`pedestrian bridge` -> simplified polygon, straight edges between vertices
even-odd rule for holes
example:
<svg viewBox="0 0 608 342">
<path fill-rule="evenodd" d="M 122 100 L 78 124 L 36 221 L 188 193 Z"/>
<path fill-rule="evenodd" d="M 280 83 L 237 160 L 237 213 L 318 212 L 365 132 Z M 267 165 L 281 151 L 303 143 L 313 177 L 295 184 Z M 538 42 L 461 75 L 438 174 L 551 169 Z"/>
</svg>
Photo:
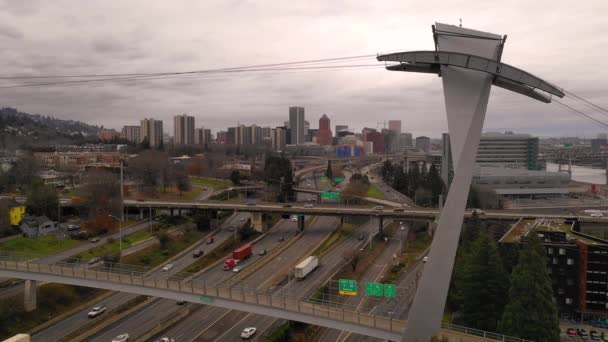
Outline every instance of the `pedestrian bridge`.
<svg viewBox="0 0 608 342">
<path fill-rule="evenodd" d="M 284 296 L 278 296 L 244 287 L 229 287 L 208 284 L 204 281 L 178 277 L 158 276 L 145 272 L 115 268 L 115 266 L 90 268 L 79 263 L 64 263 L 44 264 L 30 261 L 22 256 L 3 252 L 0 256 L 0 277 L 59 283 L 118 291 L 208 305 L 308 323 L 325 327 L 349 331 L 354 333 L 392 341 L 401 340 L 406 324 L 405 320 L 397 319 L 358 312 L 348 309 L 315 304 Z M 495 340 L 521 342 L 521 339 L 512 339 L 502 335 L 477 331 L 472 337 L 474 330 L 450 326 L 440 332 L 449 337 L 451 341 L 491 341 Z"/>
</svg>

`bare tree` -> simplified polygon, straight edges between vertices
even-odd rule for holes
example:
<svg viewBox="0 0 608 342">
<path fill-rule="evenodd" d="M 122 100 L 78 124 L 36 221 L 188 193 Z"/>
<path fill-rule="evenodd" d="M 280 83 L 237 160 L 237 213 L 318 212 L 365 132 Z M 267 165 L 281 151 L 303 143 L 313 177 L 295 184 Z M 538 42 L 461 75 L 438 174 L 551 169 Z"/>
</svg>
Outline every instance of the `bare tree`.
<svg viewBox="0 0 608 342">
<path fill-rule="evenodd" d="M 136 157 L 132 158 L 128 161 L 128 168 L 130 173 L 141 182 L 143 187 L 142 190 L 150 194 L 154 194 L 158 191 L 159 187 L 164 185 L 164 183 L 168 166 L 168 155 L 164 152 L 156 150 L 146 150 Z"/>
<path fill-rule="evenodd" d="M 121 209 L 120 194 L 120 185 L 118 176 L 108 171 L 100 170 L 93 170 L 84 175 L 84 183 L 82 187 L 78 189 L 78 194 L 81 199 L 80 203 L 87 213 L 90 218 L 99 214 L 107 216 L 109 214 L 118 215 Z"/>
</svg>

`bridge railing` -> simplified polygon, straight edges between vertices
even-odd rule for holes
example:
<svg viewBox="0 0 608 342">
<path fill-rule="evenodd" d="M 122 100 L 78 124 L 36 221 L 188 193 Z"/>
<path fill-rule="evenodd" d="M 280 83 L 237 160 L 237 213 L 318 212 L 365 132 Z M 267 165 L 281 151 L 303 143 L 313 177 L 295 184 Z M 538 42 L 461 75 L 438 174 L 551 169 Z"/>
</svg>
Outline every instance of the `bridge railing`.
<svg viewBox="0 0 608 342">
<path fill-rule="evenodd" d="M 401 334 L 405 331 L 405 321 L 396 319 L 362 313 L 342 308 L 334 308 L 282 296 L 276 296 L 269 293 L 257 291 L 253 288 L 220 286 L 208 283 L 203 280 L 186 280 L 186 278 L 174 276 L 154 276 L 149 273 L 112 267 L 99 267 L 89 268 L 84 264 L 76 262 L 64 262 L 49 264 L 31 262 L 22 255 L 13 255 L 3 252 L 0 256 L 0 269 L 15 270 L 41 274 L 46 274 L 114 283 L 174 291 L 202 296 L 276 308 L 302 314 L 339 321 L 346 322 Z"/>
<path fill-rule="evenodd" d="M 361 325 L 400 334 L 405 331 L 406 321 L 385 316 L 358 312 L 356 308 L 334 307 L 302 301 L 294 297 L 283 295 L 278 296 L 268 292 L 262 292 L 254 288 L 225 286 L 209 283 L 204 280 L 149 272 L 149 268 L 138 266 L 108 263 L 103 266 L 92 267 L 78 260 L 48 264 L 33 262 L 36 258 L 34 255 L 25 253 L 0 251 L 0 269 L 16 270 L 42 274 L 47 274 L 144 287 L 194 294 L 201 296 L 276 308 L 302 314 Z M 511 342 L 531 342 L 531 341 L 443 322 L 442 329 L 448 333 L 455 333 L 467 336 L 476 336 L 484 339 Z"/>
</svg>

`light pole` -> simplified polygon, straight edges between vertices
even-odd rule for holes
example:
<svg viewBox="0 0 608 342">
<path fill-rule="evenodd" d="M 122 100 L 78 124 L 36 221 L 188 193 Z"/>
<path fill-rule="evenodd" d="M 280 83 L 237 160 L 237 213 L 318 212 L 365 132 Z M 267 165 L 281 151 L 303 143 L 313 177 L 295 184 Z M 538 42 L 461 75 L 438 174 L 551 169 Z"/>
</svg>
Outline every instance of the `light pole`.
<svg viewBox="0 0 608 342">
<path fill-rule="evenodd" d="M 119 260 L 121 260 L 122 250 L 122 221 L 117 217 L 113 215 L 109 214 L 107 215 L 110 217 L 116 219 L 119 223 Z"/>
</svg>

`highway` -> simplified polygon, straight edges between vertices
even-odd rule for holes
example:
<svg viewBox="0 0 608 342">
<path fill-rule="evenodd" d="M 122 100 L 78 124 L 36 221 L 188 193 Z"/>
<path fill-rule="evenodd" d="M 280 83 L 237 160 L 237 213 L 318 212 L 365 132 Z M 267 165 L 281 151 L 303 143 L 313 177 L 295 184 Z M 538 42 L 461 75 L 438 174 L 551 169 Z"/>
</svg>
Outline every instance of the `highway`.
<svg viewBox="0 0 608 342">
<path fill-rule="evenodd" d="M 106 315 L 114 309 L 128 301 L 136 297 L 136 295 L 117 292 L 117 293 L 103 300 L 92 305 L 91 308 L 87 308 L 70 316 L 63 320 L 32 336 L 32 341 L 56 341 L 85 325 L 92 321 L 87 317 L 87 313 L 92 307 L 100 305 L 106 306 L 108 309 L 104 315 Z M 197 243 L 199 247 L 207 254 L 233 234 L 233 233 L 223 229 L 215 235 L 215 244 L 207 245 L 204 239 Z M 174 273 L 184 268 L 195 260 L 190 253 L 189 253 L 173 261 L 174 267 L 172 271 Z M 225 228 L 233 224 L 237 224 L 243 218 L 247 218 L 249 214 L 243 213 L 238 213 L 226 220 L 222 227 Z M 159 268 L 152 274 L 161 274 L 162 272 Z M 102 319 L 103 315 L 97 319 Z M 111 340 L 111 336 L 108 340 L 107 341 Z"/>
<path fill-rule="evenodd" d="M 175 325 L 162 334 L 180 341 L 207 341 L 211 340 L 224 341 L 233 341 L 238 340 L 244 324 L 249 324 L 249 319 L 262 319 L 266 322 L 272 322 L 272 318 L 214 307 L 205 307 Z M 311 252 L 335 227 L 337 219 L 328 217 L 320 217 L 309 225 L 301 235 L 289 248 L 270 260 L 255 272 L 239 282 L 239 285 L 254 287 L 261 290 L 270 288 L 290 271 L 293 266 Z"/>
<path fill-rule="evenodd" d="M 133 339 L 151 330 L 157 325 L 163 321 L 173 316 L 184 307 L 177 305 L 175 301 L 163 299 L 160 299 L 114 325 L 107 327 L 98 333 L 91 337 L 91 341 L 109 341 L 113 337 L 123 333 L 128 332 Z M 281 220 L 269 231 L 267 235 L 254 244 L 253 251 L 254 255 L 241 264 L 241 267 L 246 267 L 257 261 L 261 257 L 256 253 L 265 248 L 269 253 L 280 244 L 279 237 L 283 236 L 285 240 L 296 233 L 297 229 L 296 223 L 288 220 Z M 194 276 L 195 279 L 203 280 L 210 283 L 217 284 L 225 282 L 230 278 L 236 275 L 233 271 L 224 271 L 221 264 Z M 228 236 L 235 233 L 224 230 L 223 232 Z M 197 312 L 205 310 L 198 310 Z"/>
</svg>

